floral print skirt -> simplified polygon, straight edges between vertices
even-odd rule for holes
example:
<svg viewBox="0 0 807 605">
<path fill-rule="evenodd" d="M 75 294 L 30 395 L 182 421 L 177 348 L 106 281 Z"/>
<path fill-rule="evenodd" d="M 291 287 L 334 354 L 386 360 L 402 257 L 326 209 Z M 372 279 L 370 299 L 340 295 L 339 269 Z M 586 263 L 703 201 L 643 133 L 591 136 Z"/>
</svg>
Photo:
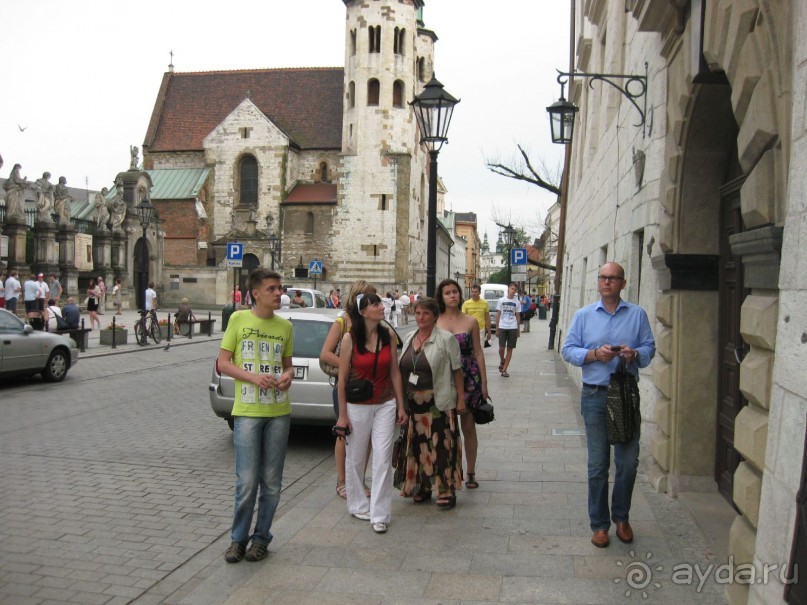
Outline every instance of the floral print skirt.
<svg viewBox="0 0 807 605">
<path fill-rule="evenodd" d="M 429 390 L 409 393 L 407 403 L 409 420 L 406 426 L 407 435 L 399 452 L 394 479 L 394 486 L 400 490 L 401 497 L 410 497 L 429 492 L 446 494 L 461 489 L 463 477 L 462 472 L 462 449 L 458 423 L 455 411 L 442 412 L 433 403 L 433 392 Z"/>
</svg>

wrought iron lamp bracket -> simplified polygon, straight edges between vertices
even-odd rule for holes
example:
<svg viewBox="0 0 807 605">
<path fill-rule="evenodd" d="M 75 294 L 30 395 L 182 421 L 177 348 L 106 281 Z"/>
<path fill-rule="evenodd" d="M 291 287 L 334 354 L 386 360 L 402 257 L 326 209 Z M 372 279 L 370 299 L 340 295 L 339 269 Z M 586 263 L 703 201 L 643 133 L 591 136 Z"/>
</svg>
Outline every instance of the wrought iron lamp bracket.
<svg viewBox="0 0 807 605">
<path fill-rule="evenodd" d="M 562 72 L 558 70 L 557 81 L 563 88 L 570 78 L 576 78 L 589 79 L 589 86 L 593 88 L 594 82 L 599 80 L 611 86 L 620 92 L 634 107 L 640 113 L 640 121 L 634 126 L 642 128 L 644 139 L 647 107 L 648 63 L 645 62 L 645 75 L 625 74 L 607 74 L 580 72 Z M 625 84 L 621 85 L 613 80 L 623 80 Z M 642 99 L 642 107 L 636 102 Z"/>
</svg>

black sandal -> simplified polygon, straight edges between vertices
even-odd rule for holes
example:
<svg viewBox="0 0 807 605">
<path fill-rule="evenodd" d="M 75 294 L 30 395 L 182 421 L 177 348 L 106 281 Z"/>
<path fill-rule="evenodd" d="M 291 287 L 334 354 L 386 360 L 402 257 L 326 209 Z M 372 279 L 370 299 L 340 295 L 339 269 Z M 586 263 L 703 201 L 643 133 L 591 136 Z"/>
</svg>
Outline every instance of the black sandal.
<svg viewBox="0 0 807 605">
<path fill-rule="evenodd" d="M 424 503 L 430 501 L 432 497 L 432 491 L 427 491 L 416 494 L 413 498 L 414 503 Z"/>
<path fill-rule="evenodd" d="M 475 473 L 470 473 L 470 471 L 467 475 L 467 480 L 465 484 L 468 489 L 475 489 L 479 487 L 479 483 L 475 479 Z"/>
<path fill-rule="evenodd" d="M 456 504 L 456 498 L 455 494 L 450 496 L 439 496 L 436 502 L 438 508 L 445 510 L 448 510 L 454 508 Z"/>
</svg>

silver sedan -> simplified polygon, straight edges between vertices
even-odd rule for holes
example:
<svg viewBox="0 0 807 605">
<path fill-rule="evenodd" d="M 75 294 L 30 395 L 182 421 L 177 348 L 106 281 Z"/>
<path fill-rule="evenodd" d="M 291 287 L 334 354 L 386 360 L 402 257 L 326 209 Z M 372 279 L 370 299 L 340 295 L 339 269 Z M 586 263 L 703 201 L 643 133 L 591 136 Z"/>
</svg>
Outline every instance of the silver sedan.
<svg viewBox="0 0 807 605">
<path fill-rule="evenodd" d="M 66 336 L 37 331 L 10 312 L 0 308 L 0 377 L 5 377 L 40 374 L 47 382 L 58 382 L 64 379 L 69 369 L 78 362 L 78 349 L 74 341 Z"/>
</svg>

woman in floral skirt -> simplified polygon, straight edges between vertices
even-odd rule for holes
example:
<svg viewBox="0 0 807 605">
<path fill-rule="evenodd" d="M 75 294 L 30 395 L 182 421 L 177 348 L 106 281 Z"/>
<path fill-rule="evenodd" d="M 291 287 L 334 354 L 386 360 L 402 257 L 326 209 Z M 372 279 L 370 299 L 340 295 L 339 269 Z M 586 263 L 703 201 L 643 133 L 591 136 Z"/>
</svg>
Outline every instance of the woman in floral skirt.
<svg viewBox="0 0 807 605">
<path fill-rule="evenodd" d="M 480 327 L 476 319 L 460 311 L 463 301 L 459 284 L 455 280 L 447 279 L 438 284 L 436 293 L 440 314 L 437 322 L 437 326 L 453 334 L 459 343 L 464 380 L 464 392 L 466 408 L 470 411 L 484 402 L 488 395 L 486 371 L 483 351 L 480 339 Z M 478 444 L 473 414 L 468 413 L 461 416 L 461 425 L 464 442 L 467 474 L 466 487 L 470 489 L 478 488 L 478 483 L 475 478 Z"/>
<path fill-rule="evenodd" d="M 414 305 L 414 314 L 418 329 L 408 335 L 404 343 L 400 364 L 408 415 L 407 432 L 404 446 L 400 450 L 396 468 L 395 483 L 404 497 L 412 497 L 416 503 L 430 500 L 433 491 L 437 491 L 437 506 L 443 509 L 453 508 L 456 503 L 455 491 L 462 488 L 461 442 L 457 415 L 466 413 L 459 343 L 452 334 L 436 326 L 439 310 L 437 302 L 431 298 L 419 298 Z"/>
</svg>

